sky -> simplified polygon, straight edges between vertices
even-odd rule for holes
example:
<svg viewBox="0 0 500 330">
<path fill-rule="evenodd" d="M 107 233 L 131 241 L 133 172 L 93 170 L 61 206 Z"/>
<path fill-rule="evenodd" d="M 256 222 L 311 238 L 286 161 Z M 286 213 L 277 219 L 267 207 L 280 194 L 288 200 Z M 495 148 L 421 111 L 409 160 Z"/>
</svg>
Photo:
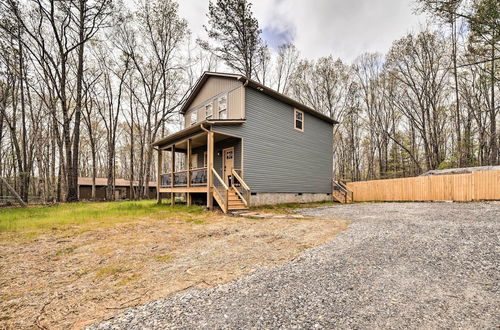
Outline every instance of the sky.
<svg viewBox="0 0 500 330">
<path fill-rule="evenodd" d="M 363 52 L 378 52 L 385 53 L 390 47 L 392 42 L 408 32 L 416 30 L 425 20 L 425 16 L 413 14 L 414 0 L 253 0 L 253 11 L 263 32 L 262 36 L 269 46 L 274 49 L 284 42 L 293 42 L 299 50 L 302 57 L 313 59 L 324 56 L 332 55 L 345 61 L 350 62 Z M 202 25 L 207 24 L 208 0 L 180 0 L 179 5 L 180 16 L 188 20 L 189 27 L 194 37 L 207 38 Z"/>
</svg>

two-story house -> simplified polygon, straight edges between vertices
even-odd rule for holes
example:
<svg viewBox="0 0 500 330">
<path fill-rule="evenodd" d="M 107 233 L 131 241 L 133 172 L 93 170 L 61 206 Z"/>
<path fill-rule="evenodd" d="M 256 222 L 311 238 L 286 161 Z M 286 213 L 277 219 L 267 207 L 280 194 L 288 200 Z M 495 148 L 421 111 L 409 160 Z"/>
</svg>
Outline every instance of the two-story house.
<svg viewBox="0 0 500 330">
<path fill-rule="evenodd" d="M 224 212 L 246 208 L 251 205 L 332 200 L 333 126 L 336 121 L 305 105 L 241 75 L 205 72 L 195 86 L 194 90 L 181 109 L 184 119 L 184 129 L 154 142 L 154 146 L 158 151 L 158 202 L 163 194 L 186 194 L 188 205 L 194 200 L 198 203 L 205 203 L 211 209 L 215 201 Z M 185 163 L 184 170 L 175 172 L 177 162 Z M 171 153 L 169 164 L 164 164 L 164 152 Z"/>
</svg>

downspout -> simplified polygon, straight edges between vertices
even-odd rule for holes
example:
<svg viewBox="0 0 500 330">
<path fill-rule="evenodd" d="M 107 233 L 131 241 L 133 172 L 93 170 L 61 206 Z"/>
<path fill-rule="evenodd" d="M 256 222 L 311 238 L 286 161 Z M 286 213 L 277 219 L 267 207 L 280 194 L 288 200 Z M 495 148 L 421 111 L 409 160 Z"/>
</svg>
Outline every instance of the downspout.
<svg viewBox="0 0 500 330">
<path fill-rule="evenodd" d="M 201 129 L 208 133 L 210 132 L 210 131 L 206 129 L 203 125 L 204 124 L 200 124 Z"/>
<path fill-rule="evenodd" d="M 241 78 L 245 79 L 245 81 L 242 86 L 243 86 L 242 93 L 242 97 L 241 101 L 243 113 L 243 118 L 246 118 L 246 101 L 245 103 L 246 95 L 246 91 L 245 87 L 249 84 L 249 79 L 245 77 L 239 77 L 238 80 Z M 240 174 L 243 179 L 244 177 L 244 160 L 243 143 L 243 139 L 241 139 L 241 147 L 242 149 L 241 154 L 240 167 L 241 171 Z"/>
</svg>

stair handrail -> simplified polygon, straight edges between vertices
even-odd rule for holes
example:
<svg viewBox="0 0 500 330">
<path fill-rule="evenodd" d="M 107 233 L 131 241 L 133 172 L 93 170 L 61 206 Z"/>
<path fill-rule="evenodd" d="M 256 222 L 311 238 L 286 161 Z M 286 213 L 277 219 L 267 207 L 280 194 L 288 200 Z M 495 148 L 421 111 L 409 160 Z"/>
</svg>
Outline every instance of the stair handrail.
<svg viewBox="0 0 500 330">
<path fill-rule="evenodd" d="M 354 192 L 349 189 L 347 185 L 347 181 L 343 180 L 339 180 L 340 184 L 343 186 L 345 190 L 347 195 L 350 195 L 350 199 L 352 203 L 354 200 Z"/>
<path fill-rule="evenodd" d="M 337 180 L 337 183 L 343 188 L 347 191 L 348 189 L 345 181 L 339 180 Z"/>
<path fill-rule="evenodd" d="M 347 204 L 348 196 L 349 194 L 352 202 L 353 199 L 353 192 L 348 189 L 346 185 L 344 185 L 341 181 L 333 180 L 334 185 L 340 188 L 340 190 L 344 198 L 344 200 Z"/>
<path fill-rule="evenodd" d="M 340 190 L 344 191 L 342 192 L 347 192 L 347 188 L 342 184 L 339 182 L 341 181 L 333 180 L 334 185 L 340 188 Z"/>
<path fill-rule="evenodd" d="M 212 168 L 212 171 L 215 176 L 221 184 L 226 190 L 229 189 L 225 182 L 224 182 L 215 169 L 216 168 Z"/>
<path fill-rule="evenodd" d="M 246 192 L 246 198 L 244 198 L 240 192 L 234 184 L 234 180 L 235 179 L 231 180 L 231 186 L 242 200 L 244 204 L 248 207 L 249 205 L 250 198 L 251 194 L 249 186 L 248 186 L 237 172 L 233 169 L 232 169 L 231 173 L 234 179 L 235 177 L 236 179 L 245 190 Z"/>
<path fill-rule="evenodd" d="M 212 183 L 213 188 L 215 188 L 214 190 L 219 196 L 222 200 L 224 205 L 220 205 L 223 209 L 224 213 L 227 213 L 228 209 L 228 192 L 229 188 L 222 179 L 214 168 L 212 168 L 212 172 L 224 189 L 225 191 L 225 197 L 223 196 L 222 195 L 216 186 Z"/>
</svg>

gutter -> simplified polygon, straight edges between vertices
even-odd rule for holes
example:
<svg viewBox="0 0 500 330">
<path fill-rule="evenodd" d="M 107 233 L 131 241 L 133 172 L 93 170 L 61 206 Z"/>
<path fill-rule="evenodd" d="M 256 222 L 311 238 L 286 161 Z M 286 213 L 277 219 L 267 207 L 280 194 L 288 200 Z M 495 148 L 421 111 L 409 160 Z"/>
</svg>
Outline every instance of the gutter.
<svg viewBox="0 0 500 330">
<path fill-rule="evenodd" d="M 249 79 L 243 76 L 241 76 L 236 79 L 239 81 L 241 81 L 243 79 L 246 81 L 243 83 L 243 87 L 246 87 L 248 84 L 249 83 Z"/>
<path fill-rule="evenodd" d="M 210 131 L 206 129 L 203 125 L 203 123 L 201 123 L 200 126 L 201 129 L 206 132 L 209 133 Z"/>
</svg>

